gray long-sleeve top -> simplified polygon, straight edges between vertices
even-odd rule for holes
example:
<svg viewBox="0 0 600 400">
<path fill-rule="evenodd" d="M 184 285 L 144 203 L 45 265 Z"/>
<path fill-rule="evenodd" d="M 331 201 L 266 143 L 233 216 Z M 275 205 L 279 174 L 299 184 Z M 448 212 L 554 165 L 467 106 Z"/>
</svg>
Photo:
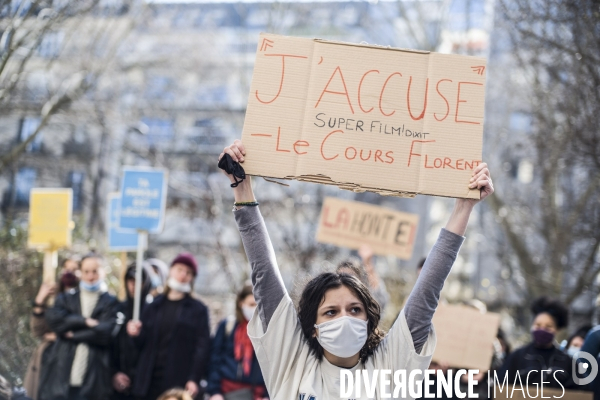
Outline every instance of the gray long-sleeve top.
<svg viewBox="0 0 600 400">
<path fill-rule="evenodd" d="M 465 238 L 442 228 L 436 243 L 429 254 L 417 281 L 406 303 L 404 310 L 407 323 L 411 333 L 416 352 L 420 353 L 431 329 L 431 321 L 438 304 L 440 295 L 444 282 L 450 271 Z M 248 259 L 252 269 L 252 278 L 254 294 L 257 304 L 257 311 L 266 332 L 270 320 L 286 292 L 277 264 L 273 248 L 263 219 L 258 207 L 244 207 L 234 213 Z"/>
</svg>

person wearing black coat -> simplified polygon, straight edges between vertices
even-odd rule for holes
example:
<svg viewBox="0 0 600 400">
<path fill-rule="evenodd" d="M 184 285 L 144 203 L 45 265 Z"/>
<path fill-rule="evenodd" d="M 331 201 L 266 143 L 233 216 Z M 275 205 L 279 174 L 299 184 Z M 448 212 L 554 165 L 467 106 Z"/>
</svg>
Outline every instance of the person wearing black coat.
<svg viewBox="0 0 600 400">
<path fill-rule="evenodd" d="M 509 384 L 513 385 L 518 374 L 521 379 L 523 386 L 541 386 L 542 378 L 546 387 L 571 389 L 577 387 L 572 378 L 572 360 L 570 356 L 556 346 L 555 335 L 557 331 L 567 326 L 568 320 L 568 309 L 558 301 L 544 296 L 533 301 L 531 308 L 534 318 L 531 328 L 532 342 L 516 350 L 509 355 L 498 373 L 498 378 L 501 382 L 507 374 Z M 542 370 L 552 370 L 542 374 Z"/>
<path fill-rule="evenodd" d="M 110 345 L 115 325 L 118 302 L 116 298 L 105 291 L 104 278 L 101 259 L 96 254 L 83 259 L 81 263 L 81 277 L 80 288 L 58 295 L 53 308 L 46 310 L 46 319 L 50 327 L 57 335 L 57 340 L 42 367 L 42 376 L 39 396 L 40 400 L 107 400 L 111 394 Z"/>
<path fill-rule="evenodd" d="M 192 255 L 183 253 L 177 256 L 171 265 L 165 293 L 157 298 L 145 308 L 140 321 L 130 321 L 127 326 L 128 334 L 132 336 L 140 352 L 133 384 L 133 395 L 141 399 L 154 400 L 167 389 L 178 387 L 185 388 L 194 398 L 199 392 L 199 383 L 204 374 L 210 354 L 210 332 L 207 306 L 190 295 L 193 280 L 197 273 L 197 264 Z"/>
<path fill-rule="evenodd" d="M 131 337 L 127 334 L 126 327 L 127 322 L 133 318 L 136 272 L 136 265 L 134 264 L 129 266 L 125 274 L 125 291 L 127 298 L 120 305 L 117 321 L 116 336 L 112 344 L 112 384 L 114 389 L 111 400 L 131 400 L 135 399 L 131 392 L 139 353 Z M 152 288 L 151 280 L 148 271 L 148 267 L 144 264 L 142 271 L 141 304 L 142 313 L 147 305 L 147 298 Z"/>
</svg>

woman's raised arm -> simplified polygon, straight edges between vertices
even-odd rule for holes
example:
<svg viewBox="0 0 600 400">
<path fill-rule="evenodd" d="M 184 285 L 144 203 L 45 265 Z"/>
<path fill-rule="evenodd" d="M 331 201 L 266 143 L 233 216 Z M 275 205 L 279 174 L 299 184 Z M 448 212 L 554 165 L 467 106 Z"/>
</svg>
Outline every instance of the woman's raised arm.
<svg viewBox="0 0 600 400">
<path fill-rule="evenodd" d="M 273 248 L 263 219 L 257 206 L 237 206 L 234 214 L 246 253 L 252 269 L 253 292 L 257 303 L 257 311 L 262 323 L 265 333 L 272 316 L 286 293 L 286 290 L 278 268 Z M 251 179 L 248 175 L 246 179 L 233 188 L 235 203 L 252 202 L 256 201 L 251 184 Z M 234 161 L 244 163 L 245 150 L 241 141 L 237 140 L 230 146 L 226 147 L 219 157 L 219 161 L 226 154 L 230 155 Z M 236 180 L 232 175 L 226 174 L 233 184 Z"/>
<path fill-rule="evenodd" d="M 420 352 L 428 337 L 431 327 L 431 321 L 438 304 L 441 290 L 461 247 L 470 215 L 475 205 L 493 193 L 494 189 L 487 165 L 483 162 L 475 170 L 469 184 L 470 189 L 478 188 L 480 192 L 480 199 L 476 200 L 470 199 L 457 199 L 453 211 L 445 228 L 441 232 L 425 263 L 414 287 L 409 296 L 404 310 L 406 319 L 413 341 L 416 353 Z"/>
</svg>

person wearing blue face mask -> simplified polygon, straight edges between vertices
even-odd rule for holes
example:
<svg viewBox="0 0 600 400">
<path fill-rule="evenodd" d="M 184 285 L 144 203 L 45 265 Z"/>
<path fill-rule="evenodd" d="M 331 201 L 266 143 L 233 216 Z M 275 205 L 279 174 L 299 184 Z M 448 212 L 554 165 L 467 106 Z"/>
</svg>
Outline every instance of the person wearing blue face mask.
<svg viewBox="0 0 600 400">
<path fill-rule="evenodd" d="M 586 336 L 591 329 L 592 329 L 592 325 L 586 325 L 581 327 L 571 335 L 568 339 L 566 343 L 565 349 L 568 355 L 572 357 L 578 352 L 581 351 L 585 341 Z"/>
<path fill-rule="evenodd" d="M 54 307 L 46 311 L 46 318 L 49 325 L 58 337 L 42 374 L 42 385 L 40 391 L 40 400 L 96 400 L 107 399 L 111 392 L 110 359 L 110 344 L 116 321 L 119 303 L 115 297 L 107 293 L 104 278 L 103 260 L 95 253 L 83 258 L 80 265 L 81 277 L 79 288 L 57 296 Z"/>
<path fill-rule="evenodd" d="M 498 374 L 502 380 L 508 374 L 508 382 L 515 382 L 516 374 L 520 376 L 522 383 L 526 386 L 526 378 L 529 385 L 540 385 L 543 379 L 545 386 L 561 389 L 561 385 L 566 389 L 577 387 L 572 378 L 572 358 L 558 347 L 555 339 L 557 332 L 568 325 L 568 309 L 558 300 L 543 296 L 533 301 L 531 308 L 534 318 L 530 330 L 532 339 L 530 343 L 516 350 L 509 355 Z M 542 377 L 541 370 L 551 370 L 550 374 L 545 371 Z"/>
</svg>

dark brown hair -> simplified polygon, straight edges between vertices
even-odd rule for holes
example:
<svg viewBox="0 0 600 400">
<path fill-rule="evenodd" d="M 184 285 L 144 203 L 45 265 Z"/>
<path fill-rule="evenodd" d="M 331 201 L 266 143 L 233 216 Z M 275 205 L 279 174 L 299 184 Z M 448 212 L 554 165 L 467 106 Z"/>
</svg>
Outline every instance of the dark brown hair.
<svg viewBox="0 0 600 400">
<path fill-rule="evenodd" d="M 253 294 L 252 286 L 250 285 L 244 285 L 237 295 L 236 298 L 235 308 L 236 310 L 235 315 L 236 313 L 236 319 L 238 323 L 241 322 L 245 321 L 245 319 L 244 315 L 240 306 L 240 303 L 244 301 L 246 297 Z"/>
<path fill-rule="evenodd" d="M 310 349 L 313 351 L 318 360 L 322 360 L 324 352 L 322 347 L 314 335 L 318 309 L 324 300 L 326 292 L 331 289 L 336 289 L 344 286 L 350 290 L 362 303 L 365 308 L 368 323 L 367 332 L 368 334 L 366 343 L 360 351 L 360 361 L 364 363 L 370 355 L 372 355 L 384 336 L 383 332 L 378 329 L 378 325 L 380 318 L 380 306 L 370 293 L 369 289 L 356 276 L 346 273 L 339 273 L 323 273 L 314 278 L 307 284 L 302 293 L 298 308 L 298 315 L 300 322 L 302 331 L 309 344 Z"/>
</svg>

